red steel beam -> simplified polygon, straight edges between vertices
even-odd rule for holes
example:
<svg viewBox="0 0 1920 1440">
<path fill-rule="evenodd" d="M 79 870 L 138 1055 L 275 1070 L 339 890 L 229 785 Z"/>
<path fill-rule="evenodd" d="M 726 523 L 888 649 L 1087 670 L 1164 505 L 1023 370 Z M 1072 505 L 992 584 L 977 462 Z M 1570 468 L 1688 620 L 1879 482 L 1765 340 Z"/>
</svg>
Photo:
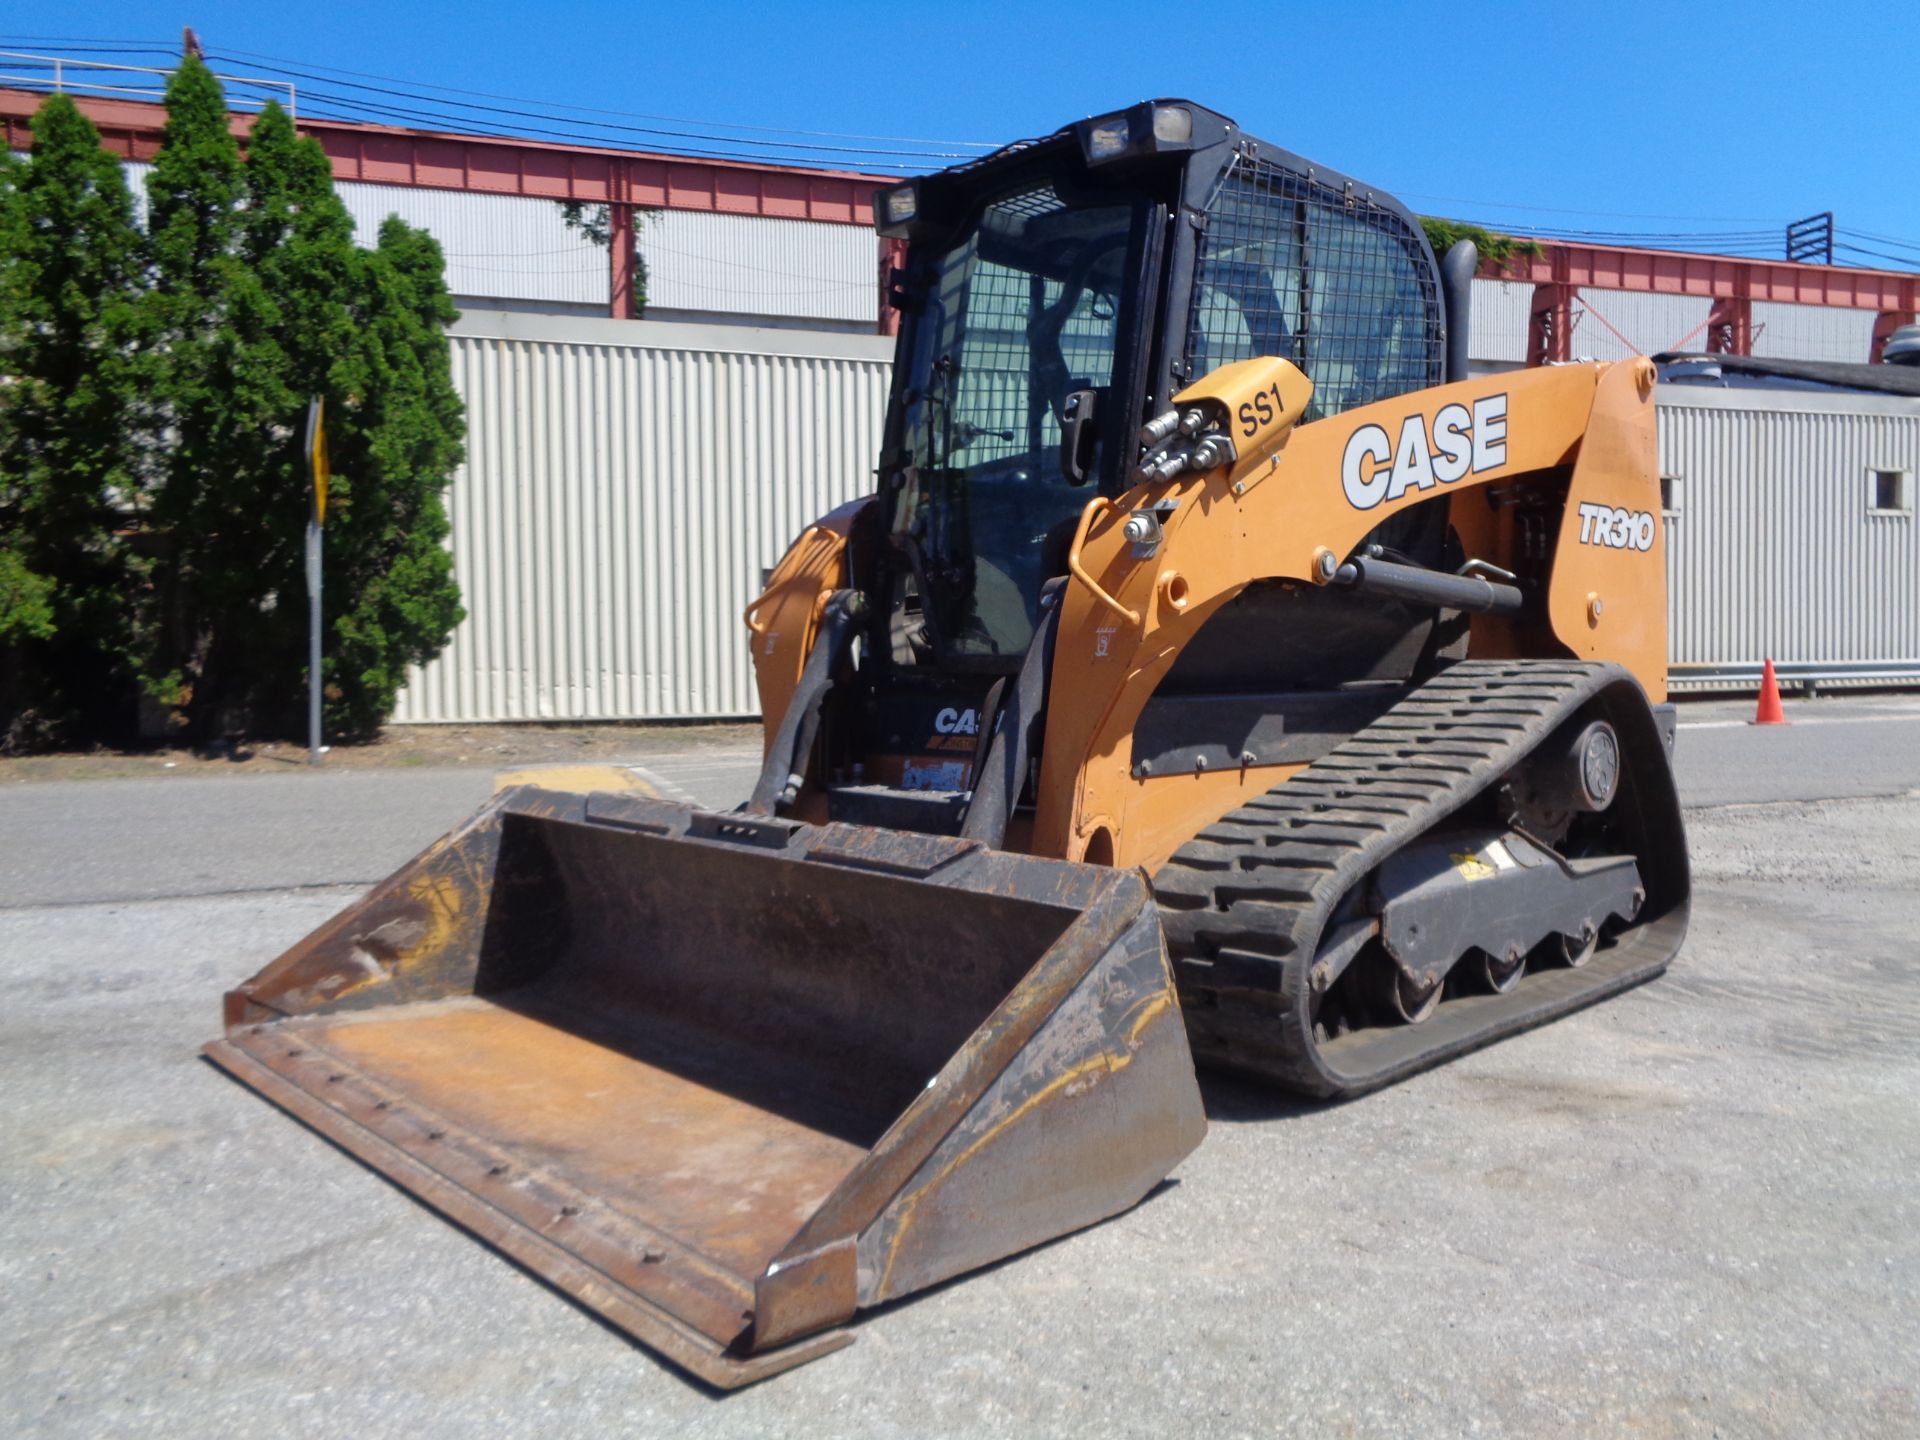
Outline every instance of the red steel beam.
<svg viewBox="0 0 1920 1440">
<path fill-rule="evenodd" d="M 622 202 L 609 205 L 609 241 L 611 316 L 615 319 L 636 319 L 634 288 L 635 270 L 633 262 L 634 228 L 634 213 L 632 207 Z"/>
<path fill-rule="evenodd" d="M 511 138 L 465 136 L 343 121 L 306 120 L 298 128 L 318 139 L 331 158 L 336 179 L 650 208 L 686 209 L 870 226 L 870 193 L 897 177 L 719 160 L 700 160 Z M 1571 289 L 1586 287 L 1704 297 L 1735 302 L 1776 301 L 1904 314 L 1920 311 L 1920 274 L 1543 240 L 1538 255 L 1513 255 L 1504 267 L 1487 264 L 1482 276 Z M 159 150 L 164 108 L 145 102 L 74 97 L 101 130 L 105 147 L 126 158 L 148 160 Z M 30 148 L 26 120 L 45 97 L 39 92 L 0 89 L 0 125 L 10 149 Z M 243 140 L 252 117 L 236 113 L 229 123 Z"/>
<path fill-rule="evenodd" d="M 1547 240 L 1541 240 L 1539 255 L 1512 255 L 1504 266 L 1483 265 L 1484 278 L 1745 301 L 1770 301 L 1882 311 L 1912 309 L 1920 295 L 1920 276 L 1910 272 L 1884 271 Z"/>
<path fill-rule="evenodd" d="M 317 139 L 330 158 L 337 180 L 657 208 L 682 209 L 871 226 L 871 192 L 897 177 L 720 160 L 701 160 L 510 138 L 467 136 L 331 120 L 300 120 L 298 130 Z M 166 114 L 158 104 L 75 96 L 76 102 L 101 130 L 104 148 L 127 159 L 151 160 L 159 148 Z M 31 148 L 27 120 L 45 97 L 39 92 L 0 89 L 0 126 L 10 149 Z M 248 114 L 233 114 L 229 127 L 243 141 L 253 121 Z"/>
</svg>

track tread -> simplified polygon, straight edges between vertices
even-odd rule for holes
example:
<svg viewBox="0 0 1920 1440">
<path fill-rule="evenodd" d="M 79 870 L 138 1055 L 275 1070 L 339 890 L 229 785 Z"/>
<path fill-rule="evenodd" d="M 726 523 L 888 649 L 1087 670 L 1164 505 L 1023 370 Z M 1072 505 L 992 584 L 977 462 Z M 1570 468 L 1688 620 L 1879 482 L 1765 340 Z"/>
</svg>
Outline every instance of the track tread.
<svg viewBox="0 0 1920 1440">
<path fill-rule="evenodd" d="M 1514 660 L 1460 662 L 1441 673 L 1302 772 L 1209 826 L 1173 855 L 1154 880 L 1165 932 L 1199 1056 L 1319 1096 L 1362 1090 L 1446 1057 L 1397 1066 L 1391 1074 L 1343 1083 L 1322 1063 L 1303 1015 L 1305 978 L 1327 917 L 1341 897 L 1394 849 L 1423 833 L 1493 784 L 1569 714 L 1627 673 L 1612 664 Z"/>
</svg>

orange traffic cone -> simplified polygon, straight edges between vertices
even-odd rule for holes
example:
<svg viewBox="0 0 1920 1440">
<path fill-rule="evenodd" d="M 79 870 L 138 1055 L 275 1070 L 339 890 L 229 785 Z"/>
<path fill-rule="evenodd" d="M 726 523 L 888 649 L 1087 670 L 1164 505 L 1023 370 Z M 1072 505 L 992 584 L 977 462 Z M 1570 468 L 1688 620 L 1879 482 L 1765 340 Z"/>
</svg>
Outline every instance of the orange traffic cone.
<svg viewBox="0 0 1920 1440">
<path fill-rule="evenodd" d="M 1767 658 L 1764 663 L 1762 681 L 1758 699 L 1757 711 L 1753 724 L 1758 725 L 1790 724 L 1785 718 L 1772 659 Z"/>
</svg>

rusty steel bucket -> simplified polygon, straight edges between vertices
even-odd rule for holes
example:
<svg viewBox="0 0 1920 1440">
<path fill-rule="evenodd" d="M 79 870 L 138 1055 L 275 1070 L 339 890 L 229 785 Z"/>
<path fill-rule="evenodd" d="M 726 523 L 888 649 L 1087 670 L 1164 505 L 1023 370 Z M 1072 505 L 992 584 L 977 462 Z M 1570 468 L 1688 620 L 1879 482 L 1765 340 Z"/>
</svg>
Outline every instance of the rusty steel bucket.
<svg viewBox="0 0 1920 1440">
<path fill-rule="evenodd" d="M 231 1074 L 660 1354 L 717 1387 L 746 1384 L 846 1344 L 854 1314 L 1132 1207 L 1201 1141 L 1205 1122 L 1154 906 L 1139 874 L 1011 855 L 952 838 L 714 814 L 623 794 L 576 795 L 521 786 L 504 792 L 475 817 L 226 997 L 226 1035 L 205 1052 Z"/>
</svg>

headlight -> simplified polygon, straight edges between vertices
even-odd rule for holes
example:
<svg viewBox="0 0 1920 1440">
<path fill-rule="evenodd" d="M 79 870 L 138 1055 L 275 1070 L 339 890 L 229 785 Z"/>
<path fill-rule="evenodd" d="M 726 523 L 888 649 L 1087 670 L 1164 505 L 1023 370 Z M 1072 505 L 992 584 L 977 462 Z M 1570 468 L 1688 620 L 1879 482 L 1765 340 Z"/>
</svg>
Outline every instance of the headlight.
<svg viewBox="0 0 1920 1440">
<path fill-rule="evenodd" d="M 1156 140 L 1164 145 L 1185 146 L 1192 142 L 1193 120 L 1191 111 L 1184 107 L 1161 105 L 1154 108 L 1153 117 L 1153 133 Z"/>
<path fill-rule="evenodd" d="M 1197 119 L 1193 107 L 1179 102 L 1144 102 L 1120 112 L 1085 120 L 1077 127 L 1087 163 L 1092 165 L 1192 149 Z"/>
<path fill-rule="evenodd" d="M 917 195 L 914 185 L 904 185 L 886 192 L 884 198 L 885 218 L 888 224 L 906 224 L 917 217 Z"/>
<path fill-rule="evenodd" d="M 1090 130 L 1087 140 L 1087 152 L 1090 160 L 1102 160 L 1121 154 L 1127 149 L 1130 138 L 1130 129 L 1127 117 L 1123 115 L 1099 121 Z"/>
</svg>

